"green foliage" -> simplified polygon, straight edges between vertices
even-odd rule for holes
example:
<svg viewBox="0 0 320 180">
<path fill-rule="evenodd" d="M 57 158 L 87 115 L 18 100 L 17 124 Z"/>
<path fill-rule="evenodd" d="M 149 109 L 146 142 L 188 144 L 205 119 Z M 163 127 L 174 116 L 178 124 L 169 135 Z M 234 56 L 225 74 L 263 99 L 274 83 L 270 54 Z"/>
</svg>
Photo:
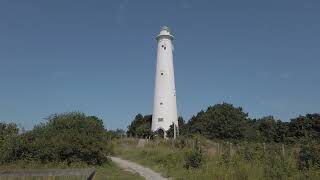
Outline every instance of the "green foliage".
<svg viewBox="0 0 320 180">
<path fill-rule="evenodd" d="M 319 170 L 312 168 L 307 169 L 303 171 L 299 170 L 297 162 L 298 159 L 297 152 L 299 150 L 298 146 L 292 145 L 286 145 L 284 152 L 281 144 L 265 143 L 240 142 L 237 144 L 231 144 L 224 141 L 201 140 L 199 144 L 204 161 L 198 168 L 192 168 L 190 165 L 188 170 L 186 167 L 186 160 L 190 158 L 189 164 L 199 162 L 197 151 L 195 140 L 190 138 L 184 138 L 184 148 L 176 146 L 176 142 L 171 140 L 161 141 L 151 141 L 143 148 L 136 147 L 137 141 L 124 141 L 120 141 L 116 148 L 117 155 L 124 158 L 144 165 L 162 173 L 162 175 L 174 179 L 246 179 L 250 180 L 261 179 L 319 179 L 320 175 Z M 191 157 L 192 151 L 194 153 Z"/>
<path fill-rule="evenodd" d="M 126 132 L 122 129 L 117 129 L 115 130 L 108 130 L 105 132 L 107 137 L 109 138 L 107 139 L 112 139 L 116 138 L 116 139 L 125 137 L 126 136 Z"/>
<path fill-rule="evenodd" d="M 292 119 L 291 122 L 282 122 L 281 120 L 277 120 L 272 116 L 267 116 L 260 119 L 252 119 L 248 118 L 248 114 L 243 112 L 242 107 L 234 107 L 232 104 L 224 103 L 208 107 L 206 111 L 201 111 L 191 118 L 187 123 L 180 126 L 180 134 L 189 137 L 195 134 L 199 134 L 210 139 L 227 139 L 233 142 L 237 142 L 245 140 L 252 142 L 265 142 L 269 143 L 273 142 L 278 143 L 291 143 L 302 142 L 308 140 L 314 140 L 319 142 L 320 138 L 320 114 L 309 114 Z M 168 131 L 169 138 L 172 136 L 173 126 Z"/>
<path fill-rule="evenodd" d="M 203 163 L 203 156 L 201 151 L 193 151 L 189 154 L 187 154 L 185 165 L 185 166 L 187 169 L 192 168 L 199 168 Z"/>
<path fill-rule="evenodd" d="M 179 118 L 178 116 L 178 125 L 179 135 L 181 135 L 185 134 L 184 131 L 185 123 L 184 119 L 180 116 Z M 172 138 L 174 137 L 174 128 L 173 123 L 166 132 L 167 133 L 167 137 Z"/>
<path fill-rule="evenodd" d="M 173 141 L 175 147 L 181 149 L 185 148 L 188 144 L 187 139 L 185 137 L 181 136 L 179 136 L 175 141 L 174 139 L 174 143 Z"/>
<path fill-rule="evenodd" d="M 151 128 L 152 116 L 150 115 L 142 116 L 144 115 L 139 114 L 137 115 L 136 115 L 134 119 L 130 125 L 128 127 L 127 135 L 133 137 L 137 137 L 144 138 L 151 137 L 153 133 L 152 134 Z"/>
<path fill-rule="evenodd" d="M 315 168 L 320 169 L 320 145 L 316 143 L 312 143 L 312 142 L 310 143 L 301 145 L 298 158 L 299 168 L 302 170 L 313 168 Z"/>
<path fill-rule="evenodd" d="M 290 124 L 289 122 L 288 135 L 291 142 L 299 141 L 300 140 L 311 139 L 319 141 L 320 139 L 320 114 L 314 113 L 316 114 L 308 114 L 305 116 L 300 116 L 291 120 Z"/>
<path fill-rule="evenodd" d="M 275 119 L 271 116 L 268 116 L 263 118 L 258 121 L 257 122 L 257 127 L 260 133 L 261 137 L 264 143 L 265 142 L 273 142 L 275 137 L 276 137 L 276 123 Z"/>
<path fill-rule="evenodd" d="M 189 152 L 186 154 L 185 165 L 184 167 L 187 169 L 192 168 L 200 168 L 203 163 L 204 163 L 204 159 L 203 154 L 198 140 L 196 137 L 195 142 L 195 144 L 191 152 Z"/>
<path fill-rule="evenodd" d="M 237 153 L 241 158 L 250 163 L 255 163 L 256 160 L 261 160 L 263 155 L 263 146 L 261 144 L 251 143 L 243 142 L 241 148 L 239 148 Z"/>
<path fill-rule="evenodd" d="M 267 116 L 255 121 L 254 119 L 253 124 L 256 131 L 257 129 L 256 139 L 257 141 L 268 142 L 278 142 L 276 143 L 283 142 L 281 143 L 285 142 L 285 139 L 287 135 L 288 127 L 288 123 L 284 122 L 282 122 L 279 120 L 275 120 L 273 116 Z"/>
<path fill-rule="evenodd" d="M 57 114 L 50 116 L 47 122 L 34 127 L 34 129 L 30 131 L 15 137 L 13 137 L 5 141 L 1 147 L 0 152 L 0 157 L 1 163 L 8 163 L 20 160 L 28 160 L 46 162 L 65 162 L 69 164 L 76 162 L 85 162 L 89 164 L 96 164 L 100 165 L 108 160 L 107 159 L 106 155 L 112 151 L 112 147 L 107 142 L 102 120 L 101 120 L 94 116 L 87 116 L 82 113 L 74 112 L 73 113 Z"/>
<path fill-rule="evenodd" d="M 248 124 L 247 114 L 243 112 L 241 107 L 235 108 L 232 104 L 224 103 L 208 107 L 207 111 L 201 111 L 188 122 L 187 127 L 190 133 L 199 134 L 203 135 L 208 138 L 213 139 L 217 138 L 222 139 L 243 139 L 245 136 L 244 132 Z"/>
<path fill-rule="evenodd" d="M 13 136 L 17 136 L 19 131 L 19 130 L 16 124 L 12 123 L 8 123 L 0 122 L 0 145 L 5 139 L 10 138 Z"/>
</svg>

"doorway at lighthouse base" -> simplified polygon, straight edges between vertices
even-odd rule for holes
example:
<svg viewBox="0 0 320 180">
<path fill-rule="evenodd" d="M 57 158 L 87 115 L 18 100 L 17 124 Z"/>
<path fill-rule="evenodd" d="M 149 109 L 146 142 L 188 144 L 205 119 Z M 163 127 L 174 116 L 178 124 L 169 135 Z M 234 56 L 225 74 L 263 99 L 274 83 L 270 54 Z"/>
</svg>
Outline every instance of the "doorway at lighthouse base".
<svg viewBox="0 0 320 180">
<path fill-rule="evenodd" d="M 161 138 L 165 138 L 165 131 L 161 128 L 160 128 L 156 131 L 156 135 Z"/>
</svg>

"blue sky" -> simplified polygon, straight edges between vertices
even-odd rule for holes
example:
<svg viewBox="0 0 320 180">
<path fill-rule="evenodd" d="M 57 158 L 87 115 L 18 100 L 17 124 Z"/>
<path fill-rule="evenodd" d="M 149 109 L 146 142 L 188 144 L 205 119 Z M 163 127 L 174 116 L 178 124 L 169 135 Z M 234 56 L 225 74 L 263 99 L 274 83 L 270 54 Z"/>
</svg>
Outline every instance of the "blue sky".
<svg viewBox="0 0 320 180">
<path fill-rule="evenodd" d="M 199 111 L 217 103 L 226 102 L 243 107 L 250 117 L 259 117 L 271 115 L 286 121 L 301 114 L 320 112 L 320 0 L 296 0 L 240 1 L 182 0 L 176 1 L 162 0 L 128 1 L 116 0 L 112 1 L 48 0 L 30 1 L 5 0 L 0 2 L 0 121 L 15 122 L 28 129 L 41 122 L 50 114 L 73 111 L 80 111 L 103 118 L 106 128 L 126 128 L 136 113 L 151 114 L 152 110 L 156 59 L 156 36 L 161 26 L 166 25 L 171 28 L 175 36 L 174 44 L 175 48 L 174 57 L 178 110 L 180 115 L 187 119 Z"/>
</svg>

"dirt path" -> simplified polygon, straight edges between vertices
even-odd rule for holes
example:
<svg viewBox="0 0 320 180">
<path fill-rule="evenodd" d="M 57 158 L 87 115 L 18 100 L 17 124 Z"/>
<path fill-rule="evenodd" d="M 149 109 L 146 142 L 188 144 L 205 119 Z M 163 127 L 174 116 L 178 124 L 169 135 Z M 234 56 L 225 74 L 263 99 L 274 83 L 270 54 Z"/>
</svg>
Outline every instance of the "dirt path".
<svg viewBox="0 0 320 180">
<path fill-rule="evenodd" d="M 145 180 L 167 180 L 167 179 L 162 177 L 159 173 L 157 173 L 150 169 L 142 166 L 133 162 L 116 157 L 110 157 L 114 163 L 115 163 L 120 167 L 124 169 L 129 171 L 138 173 L 145 178 L 147 179 Z"/>
</svg>

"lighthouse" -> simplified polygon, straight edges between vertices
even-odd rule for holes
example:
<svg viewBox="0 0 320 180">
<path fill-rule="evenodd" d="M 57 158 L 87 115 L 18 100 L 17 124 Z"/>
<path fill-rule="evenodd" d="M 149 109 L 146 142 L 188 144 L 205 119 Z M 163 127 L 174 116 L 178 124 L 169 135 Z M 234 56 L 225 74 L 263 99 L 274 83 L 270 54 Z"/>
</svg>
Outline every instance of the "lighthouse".
<svg viewBox="0 0 320 180">
<path fill-rule="evenodd" d="M 166 132 L 170 127 L 170 125 L 174 125 L 174 131 L 176 132 L 178 125 L 177 111 L 176 98 L 175 81 L 174 77 L 173 54 L 173 45 L 172 43 L 173 39 L 173 35 L 168 27 L 165 26 L 161 28 L 159 35 L 156 37 L 157 43 L 157 60 L 155 81 L 154 100 L 152 122 L 152 131 L 157 132 L 158 135 L 165 138 L 166 136 Z"/>
</svg>

